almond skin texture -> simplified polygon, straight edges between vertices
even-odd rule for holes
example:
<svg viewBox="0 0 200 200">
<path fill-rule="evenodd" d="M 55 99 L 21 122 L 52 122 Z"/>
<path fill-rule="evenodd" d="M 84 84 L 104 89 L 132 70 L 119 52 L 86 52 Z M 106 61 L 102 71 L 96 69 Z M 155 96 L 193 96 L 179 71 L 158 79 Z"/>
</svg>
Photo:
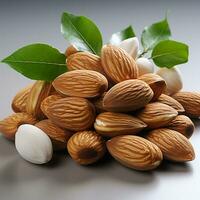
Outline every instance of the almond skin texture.
<svg viewBox="0 0 200 200">
<path fill-rule="evenodd" d="M 137 117 L 147 124 L 148 126 L 148 128 L 157 128 L 166 126 L 169 122 L 173 120 L 178 114 L 178 112 L 173 108 L 169 106 L 158 102 L 153 102 L 155 103 L 150 103 L 145 106 L 142 110 L 138 112 Z"/>
<path fill-rule="evenodd" d="M 190 117 L 194 118 L 198 118 L 200 115 L 200 93 L 194 92 L 179 92 L 175 94 L 172 97 L 178 101 L 184 108 L 185 110 L 185 114 L 189 116 Z"/>
<path fill-rule="evenodd" d="M 16 113 L 6 118 L 1 121 L 0 122 L 0 133 L 1 133 L 7 138 L 13 140 L 15 138 L 15 134 L 19 126 L 23 124 L 29 124 L 33 125 L 37 122 L 36 117 L 35 119 L 32 115 L 25 113 Z"/>
<path fill-rule="evenodd" d="M 51 120 L 47 119 L 45 120 L 43 120 L 35 124 L 35 126 L 39 128 L 46 133 L 49 137 L 51 139 L 54 151 L 62 150 L 66 148 L 67 142 L 71 136 L 72 134 L 73 133 L 69 131 L 61 128 L 54 124 Z"/>
<path fill-rule="evenodd" d="M 144 82 L 140 80 L 127 80 L 117 84 L 110 89 L 106 94 L 103 100 L 103 106 L 106 110 L 114 112 L 124 112 L 133 111 L 143 107 L 150 102 L 153 96 L 153 92 L 149 86 Z"/>
<path fill-rule="evenodd" d="M 130 168 L 138 170 L 151 170 L 159 166 L 163 158 L 161 150 L 155 145 L 147 140 L 141 137 L 129 135 L 126 135 L 122 136 L 118 136 L 111 139 L 107 141 L 107 148 L 110 154 L 118 161 L 123 165 Z"/>
<path fill-rule="evenodd" d="M 134 79 L 138 77 L 138 70 L 137 65 L 134 59 L 127 53 L 122 49 L 118 47 L 111 45 L 106 45 L 102 48 L 101 55 L 101 62 L 104 70 L 108 77 L 110 77 L 111 80 L 116 83 L 126 80 L 130 79 Z"/>
<path fill-rule="evenodd" d="M 62 98 L 52 102 L 52 103 L 48 104 L 47 107 L 43 108 L 43 110 L 46 116 L 54 123 L 62 128 L 64 128 L 73 131 L 77 131 L 86 130 L 90 128 L 93 124 L 95 119 L 95 110 L 92 104 L 87 100 L 82 98 L 76 97 L 65 97 L 67 98 Z"/>
<path fill-rule="evenodd" d="M 176 110 L 177 110 L 177 111 L 179 114 L 184 113 L 185 110 L 184 109 L 182 105 L 177 101 L 173 98 L 167 95 L 163 94 L 161 94 L 157 100 L 157 102 L 159 102 L 170 106 Z"/>
<path fill-rule="evenodd" d="M 65 53 L 66 57 L 68 57 L 73 54 L 77 53 L 78 51 L 75 46 L 71 45 L 66 49 Z"/>
<path fill-rule="evenodd" d="M 26 112 L 26 106 L 27 98 L 30 92 L 33 85 L 32 84 L 23 89 L 18 92 L 13 99 L 11 106 L 12 106 L 13 111 L 17 113 L 18 112 Z"/>
<path fill-rule="evenodd" d="M 182 134 L 186 137 L 189 138 L 191 137 L 193 133 L 195 128 L 193 123 L 190 119 L 190 118 L 184 115 L 178 115 L 177 117 L 168 124 L 167 128 L 174 130 Z"/>
<path fill-rule="evenodd" d="M 34 85 L 33 85 L 31 90 L 27 98 L 26 107 L 26 112 L 32 115 L 38 119 L 44 119 L 45 117 L 41 109 L 40 108 L 41 102 L 48 96 L 49 96 L 52 90 L 52 84 L 44 81 L 36 81 Z"/>
<path fill-rule="evenodd" d="M 77 53 L 72 55 L 67 58 L 67 66 L 70 71 L 75 70 L 91 70 L 96 71 L 103 74 L 105 73 L 102 66 L 100 57 L 91 53 L 87 52 L 79 52 Z"/>
<path fill-rule="evenodd" d="M 195 154 L 192 146 L 188 139 L 184 136 L 178 132 L 176 131 L 164 128 L 160 129 L 157 129 L 152 131 L 147 135 L 147 139 L 149 140 L 158 146 L 161 150 L 163 154 L 163 155 L 166 159 L 178 162 L 184 162 L 194 160 L 195 156 Z"/>
<path fill-rule="evenodd" d="M 73 135 L 69 140 L 67 144 L 67 148 L 70 155 L 74 161 L 82 165 L 86 165 L 91 164 L 96 162 L 103 157 L 106 151 L 106 147 L 104 141 L 100 135 L 93 131 L 81 131 L 83 132 L 78 132 Z"/>
<path fill-rule="evenodd" d="M 66 72 L 58 77 L 53 81 L 53 85 L 56 90 L 57 91 L 62 94 L 68 96 L 80 97 L 89 98 L 97 97 L 104 93 L 108 88 L 108 82 L 106 78 L 101 74 L 97 72 L 90 70 L 76 70 L 74 71 Z"/>
<path fill-rule="evenodd" d="M 43 100 L 40 106 L 41 109 L 44 114 L 48 111 L 45 110 L 47 110 L 49 105 L 57 100 L 61 99 L 63 98 L 59 95 L 51 95 L 49 96 Z"/>
<path fill-rule="evenodd" d="M 139 77 L 138 79 L 143 81 L 147 83 L 153 91 L 154 93 L 154 97 L 153 95 L 152 101 L 153 101 L 157 100 L 160 95 L 164 92 L 166 88 L 166 84 L 164 80 L 164 79 L 157 75 L 152 73 L 147 73 L 149 74 L 145 74 Z"/>
<path fill-rule="evenodd" d="M 104 113 L 99 114 L 96 119 L 94 125 L 96 131 L 103 136 L 110 137 L 114 137 L 119 135 L 136 134 L 146 127 L 147 125 L 143 122 L 137 118 L 130 115 L 119 113 L 108 112 L 104 112 Z"/>
</svg>

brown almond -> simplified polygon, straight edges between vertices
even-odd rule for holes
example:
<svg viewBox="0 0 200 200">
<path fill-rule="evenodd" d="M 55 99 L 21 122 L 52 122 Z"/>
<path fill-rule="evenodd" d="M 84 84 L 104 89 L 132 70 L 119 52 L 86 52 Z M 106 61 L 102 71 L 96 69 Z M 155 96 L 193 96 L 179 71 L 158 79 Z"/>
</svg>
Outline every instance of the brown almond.
<svg viewBox="0 0 200 200">
<path fill-rule="evenodd" d="M 174 130 L 182 134 L 186 137 L 189 138 L 191 137 L 193 133 L 195 128 L 193 123 L 190 119 L 190 118 L 184 115 L 178 115 L 177 117 L 168 124 L 167 128 Z"/>
<path fill-rule="evenodd" d="M 141 137 L 129 135 L 124 135 L 126 136 L 118 136 L 111 139 L 107 141 L 107 148 L 109 152 L 115 159 L 121 163 L 121 164 L 133 169 L 140 170 L 151 170 L 159 166 L 163 158 L 161 150 L 155 145 L 147 140 Z"/>
<path fill-rule="evenodd" d="M 134 59 L 126 52 L 122 49 L 118 47 L 111 45 L 106 45 L 102 48 L 101 55 L 101 62 L 104 70 L 108 77 L 110 77 L 111 80 L 116 83 L 126 80 L 130 79 L 134 79 L 138 77 L 138 70 L 137 65 Z"/>
<path fill-rule="evenodd" d="M 153 91 L 154 93 L 154 97 L 153 95 L 152 101 L 153 101 L 157 100 L 160 95 L 165 91 L 166 87 L 166 83 L 164 79 L 158 75 L 152 73 L 148 73 L 141 76 L 137 78 L 147 83 Z"/>
<path fill-rule="evenodd" d="M 176 100 L 183 106 L 185 110 L 185 114 L 189 116 L 189 117 L 196 118 L 200 117 L 200 93 L 194 92 L 186 92 L 182 91 L 184 92 L 179 92 L 173 95 L 172 97 Z"/>
<path fill-rule="evenodd" d="M 33 85 L 29 94 L 27 98 L 26 107 L 26 112 L 32 115 L 38 119 L 44 119 L 45 117 L 41 109 L 40 108 L 41 102 L 48 96 L 49 96 L 52 90 L 52 84 L 44 81 L 36 81 L 34 85 Z"/>
<path fill-rule="evenodd" d="M 133 111 L 143 107 L 150 102 L 153 96 L 153 92 L 149 86 L 144 82 L 140 80 L 134 79 L 136 80 L 127 80 L 119 83 L 114 86 L 108 91 L 103 99 L 103 106 L 106 110 L 116 112 L 124 112 Z"/>
<path fill-rule="evenodd" d="M 93 131 L 81 131 L 83 132 L 78 132 L 73 135 L 69 140 L 67 144 L 67 148 L 69 153 L 73 160 L 82 165 L 86 165 L 91 164 L 98 161 L 101 157 L 102 158 L 106 151 L 106 147 L 104 141 L 100 135 Z"/>
<path fill-rule="evenodd" d="M 93 99 L 93 101 L 92 102 L 95 107 L 96 112 L 98 113 L 105 112 L 106 111 L 103 106 L 103 99 L 106 93 L 105 91 L 99 98 Z"/>
<path fill-rule="evenodd" d="M 177 101 L 173 98 L 167 95 L 163 94 L 161 94 L 157 100 L 157 102 L 159 102 L 170 106 L 176 110 L 177 110 L 177 111 L 179 114 L 184 113 L 185 110 L 184 109 L 182 105 Z"/>
<path fill-rule="evenodd" d="M 71 96 L 89 98 L 97 97 L 104 93 L 107 90 L 108 86 L 108 82 L 106 78 L 101 74 L 97 72 L 90 70 L 77 70 L 73 71 L 67 72 L 58 77 L 53 81 L 53 85 L 56 90 L 57 91 L 62 94 L 67 96 Z"/>
<path fill-rule="evenodd" d="M 1 121 L 0 122 L 0 133 L 1 133 L 7 138 L 13 140 L 15 138 L 15 134 L 19 126 L 23 124 L 30 124 L 34 125 L 37 121 L 32 115 L 25 113 L 16 113 L 6 118 Z"/>
<path fill-rule="evenodd" d="M 96 71 L 103 74 L 105 73 L 102 66 L 100 57 L 91 53 L 87 52 L 79 52 L 77 53 L 72 55 L 67 58 L 67 66 L 70 71 L 75 70 L 91 70 Z"/>
<path fill-rule="evenodd" d="M 52 142 L 53 146 L 53 148 L 55 151 L 65 149 L 68 141 L 72 134 L 73 133 L 69 131 L 61 128 L 59 127 L 50 120 L 48 119 L 44 120 L 43 120 L 35 124 L 35 126 L 39 128 L 45 132 L 50 138 Z"/>
<path fill-rule="evenodd" d="M 103 136 L 110 137 L 114 137 L 119 135 L 136 134 L 146 127 L 147 125 L 143 122 L 137 118 L 130 115 L 119 113 L 108 112 L 104 112 L 104 113 L 99 114 L 96 118 L 94 125 L 96 131 Z"/>
<path fill-rule="evenodd" d="M 95 119 L 95 110 L 93 105 L 87 100 L 83 98 L 75 97 L 65 97 L 52 102 L 48 104 L 43 104 L 43 109 L 44 113 L 52 122 L 61 127 L 73 131 L 77 131 L 86 130 L 90 128 L 93 124 Z"/>
<path fill-rule="evenodd" d="M 72 55 L 73 54 L 77 53 L 78 51 L 74 45 L 70 45 L 66 50 L 65 53 L 66 57 L 68 57 Z"/>
<path fill-rule="evenodd" d="M 18 92 L 13 99 L 11 106 L 12 106 L 13 111 L 17 113 L 20 112 L 26 112 L 26 105 L 27 99 L 33 85 L 32 84 L 28 86 Z"/>
<path fill-rule="evenodd" d="M 178 132 L 176 131 L 164 128 L 160 129 L 157 129 L 152 131 L 147 135 L 147 139 L 155 144 L 160 148 L 162 152 L 164 157 L 169 160 L 180 162 L 184 162 L 193 160 L 195 157 L 195 155 L 194 150 L 191 144 L 187 138 Z"/>
<path fill-rule="evenodd" d="M 178 112 L 173 108 L 165 104 L 164 104 L 157 102 L 153 102 L 155 103 L 150 103 L 145 106 L 145 108 L 144 108 L 138 112 L 137 117 L 147 124 L 148 126 L 148 128 L 157 128 L 165 126 L 171 121 L 178 115 Z"/>
</svg>

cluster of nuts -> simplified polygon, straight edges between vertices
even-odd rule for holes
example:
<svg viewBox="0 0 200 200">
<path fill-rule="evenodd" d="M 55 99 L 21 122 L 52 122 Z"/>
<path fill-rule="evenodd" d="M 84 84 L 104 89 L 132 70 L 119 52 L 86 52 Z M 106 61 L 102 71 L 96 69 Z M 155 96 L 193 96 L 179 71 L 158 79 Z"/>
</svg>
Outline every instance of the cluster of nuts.
<svg viewBox="0 0 200 200">
<path fill-rule="evenodd" d="M 106 45 L 102 48 L 101 57 L 88 52 L 78 52 L 72 45 L 66 50 L 67 60 L 67 66 L 69 71 L 56 78 L 53 82 L 37 81 L 32 85 L 19 92 L 14 98 L 12 103 L 12 107 L 15 113 L 4 120 L 0 121 L 0 132 L 6 137 L 10 139 L 15 139 L 15 143 L 17 150 L 23 158 L 33 163 L 40 164 L 48 162 L 52 156 L 51 152 L 66 149 L 74 161 L 83 165 L 91 164 L 101 159 L 107 151 L 118 161 L 123 165 L 138 170 L 150 170 L 159 166 L 163 159 L 181 162 L 191 161 L 196 157 L 192 146 L 188 139 L 190 138 L 194 130 L 194 125 L 189 117 L 200 117 L 200 93 L 188 92 L 179 91 L 182 86 L 179 74 L 175 68 L 171 69 L 161 69 L 156 73 L 149 73 L 152 69 L 148 72 L 149 61 L 144 60 L 135 61 L 136 57 L 129 54 L 122 48 L 111 45 Z M 176 75 L 174 80 L 170 79 L 171 74 Z M 147 65 L 143 66 L 146 61 Z"/>
</svg>

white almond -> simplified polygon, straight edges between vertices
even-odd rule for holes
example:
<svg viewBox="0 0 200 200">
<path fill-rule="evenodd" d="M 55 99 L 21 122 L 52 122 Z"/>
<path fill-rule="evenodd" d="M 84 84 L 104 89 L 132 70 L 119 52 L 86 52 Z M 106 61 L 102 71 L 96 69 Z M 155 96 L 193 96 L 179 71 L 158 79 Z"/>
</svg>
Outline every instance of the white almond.
<svg viewBox="0 0 200 200">
<path fill-rule="evenodd" d="M 141 57 L 143 58 L 138 58 L 136 61 L 136 63 L 138 67 L 139 72 L 139 76 L 144 75 L 142 74 L 153 73 L 154 71 L 154 66 L 153 64 L 149 59 L 145 58 Z"/>
<path fill-rule="evenodd" d="M 172 95 L 176 93 L 182 89 L 183 85 L 180 71 L 176 68 L 174 67 L 170 69 L 166 68 L 162 68 L 160 69 L 155 73 L 162 77 L 165 81 L 167 86 L 165 94 L 166 93 L 168 95 Z"/>
<path fill-rule="evenodd" d="M 36 164 L 42 164 L 46 163 L 51 160 L 53 151 L 52 144 L 50 139 L 42 130 L 35 126 L 27 124 L 24 124 L 19 127 L 16 133 L 15 138 L 15 146 L 18 152 L 21 156 L 21 157 L 30 162 Z"/>
</svg>

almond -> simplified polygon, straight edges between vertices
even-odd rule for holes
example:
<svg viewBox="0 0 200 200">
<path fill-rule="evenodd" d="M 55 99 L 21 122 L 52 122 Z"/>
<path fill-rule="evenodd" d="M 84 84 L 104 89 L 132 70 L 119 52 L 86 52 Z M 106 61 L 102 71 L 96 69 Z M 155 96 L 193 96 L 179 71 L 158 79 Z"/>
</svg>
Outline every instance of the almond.
<svg viewBox="0 0 200 200">
<path fill-rule="evenodd" d="M 161 94 L 157 100 L 157 102 L 159 102 L 170 106 L 176 110 L 177 110 L 178 113 L 183 113 L 185 111 L 182 105 L 177 101 L 173 98 L 167 95 L 163 94 Z"/>
<path fill-rule="evenodd" d="M 33 85 L 31 90 L 27 98 L 26 107 L 26 112 L 32 115 L 38 119 L 42 119 L 45 118 L 43 113 L 40 108 L 41 102 L 48 96 L 49 96 L 52 90 L 52 84 L 44 81 L 36 81 L 34 85 Z"/>
<path fill-rule="evenodd" d="M 115 159 L 121 163 L 121 164 L 133 169 L 140 170 L 150 170 L 156 168 L 161 163 L 162 159 L 162 153 L 160 149 L 155 145 L 147 140 L 141 137 L 129 135 L 124 135 L 126 136 L 118 136 L 113 138 L 108 141 L 107 142 L 107 148 L 109 152 Z"/>
<path fill-rule="evenodd" d="M 94 105 L 97 113 L 105 112 L 105 110 L 103 106 L 103 99 L 106 93 L 105 91 L 100 97 L 93 100 L 92 102 Z"/>
<path fill-rule="evenodd" d="M 107 90 L 108 86 L 108 82 L 106 78 L 101 74 L 97 72 L 90 70 L 76 70 L 74 71 L 66 72 L 58 77 L 53 81 L 53 85 L 56 90 L 57 91 L 62 94 L 65 95 L 69 96 L 82 97 L 88 98 L 97 97 L 104 93 Z"/>
<path fill-rule="evenodd" d="M 47 110 L 49 105 L 57 100 L 61 99 L 62 97 L 59 95 L 51 95 L 47 97 L 42 101 L 42 102 L 40 106 L 41 109 L 44 114 L 48 111 L 45 110 Z"/>
<path fill-rule="evenodd" d="M 194 92 L 186 92 L 182 91 L 184 92 L 179 92 L 173 95 L 172 97 L 178 101 L 184 108 L 185 110 L 185 114 L 193 118 L 198 118 L 200 115 L 200 93 Z"/>
<path fill-rule="evenodd" d="M 195 158 L 195 154 L 192 146 L 188 139 L 184 136 L 178 132 L 176 131 L 164 128 L 160 129 L 157 129 L 152 131 L 147 135 L 147 139 L 154 143 L 155 144 L 160 148 L 162 152 L 164 157 L 169 160 L 180 162 L 190 161 L 194 159 Z"/>
<path fill-rule="evenodd" d="M 17 113 L 18 112 L 26 112 L 26 106 L 27 98 L 31 90 L 32 86 L 32 84 L 28 86 L 18 92 L 13 99 L 11 106 L 12 106 L 13 111 Z"/>
<path fill-rule="evenodd" d="M 103 136 L 109 137 L 113 137 L 119 135 L 136 134 L 146 127 L 147 125 L 143 122 L 137 118 L 130 115 L 119 113 L 108 112 L 104 112 L 104 113 L 99 114 L 96 118 L 94 125 L 96 131 Z"/>
<path fill-rule="evenodd" d="M 68 57 L 72 55 L 73 54 L 77 53 L 78 51 L 74 45 L 70 45 L 66 50 L 65 53 L 66 57 Z"/>
<path fill-rule="evenodd" d="M 44 113 L 52 122 L 61 127 L 73 131 L 77 131 L 86 130 L 90 128 L 93 124 L 95 119 L 95 110 L 92 104 L 87 100 L 82 98 L 76 97 L 65 97 L 67 98 L 62 98 L 52 102 L 47 105 L 47 104 L 42 105 Z"/>
<path fill-rule="evenodd" d="M 110 111 L 119 112 L 124 112 L 133 111 L 143 107 L 148 103 L 150 102 L 153 96 L 153 92 L 149 86 L 144 82 L 140 80 L 127 80 L 117 84 L 110 89 L 106 94 L 103 100 L 103 106 L 106 110 Z"/>
<path fill-rule="evenodd" d="M 61 150 L 66 148 L 67 142 L 71 136 L 72 134 L 73 133 L 69 131 L 61 128 L 54 124 L 51 120 L 47 119 L 45 120 L 43 120 L 35 124 L 35 126 L 39 128 L 47 134 L 51 140 L 53 145 L 53 149 L 57 151 L 57 150 Z"/>
<path fill-rule="evenodd" d="M 165 126 L 171 121 L 178 115 L 178 112 L 173 108 L 169 106 L 158 102 L 153 102 L 155 103 L 150 103 L 145 106 L 136 116 L 148 125 L 148 128 L 157 128 Z"/>
<path fill-rule="evenodd" d="M 67 66 L 70 71 L 73 70 L 91 70 L 96 71 L 103 74 L 105 73 L 102 66 L 100 57 L 91 53 L 87 52 L 79 52 L 77 53 L 72 55 L 67 58 Z"/>
<path fill-rule="evenodd" d="M 83 132 L 78 132 L 73 135 L 69 140 L 67 144 L 67 148 L 70 155 L 73 159 L 73 160 L 82 165 L 86 165 L 91 164 L 97 161 L 101 158 L 102 158 L 106 151 L 106 147 L 104 142 L 101 136 L 93 131 L 81 131 Z"/>
<path fill-rule="evenodd" d="M 168 124 L 167 128 L 174 130 L 182 134 L 186 137 L 189 138 L 191 137 L 193 133 L 195 128 L 193 123 L 187 116 L 183 115 L 178 115 L 177 117 Z"/>
<path fill-rule="evenodd" d="M 134 59 L 126 52 L 122 49 L 118 47 L 111 45 L 106 45 L 102 48 L 101 55 L 101 62 L 104 70 L 108 77 L 110 77 L 110 79 L 116 83 L 126 80 L 130 79 L 134 79 L 138 77 L 138 70 L 137 65 Z"/>
<path fill-rule="evenodd" d="M 153 91 L 154 93 L 154 97 L 153 95 L 152 101 L 153 101 L 157 100 L 160 95 L 164 92 L 166 88 L 166 84 L 164 79 L 157 75 L 152 73 L 147 73 L 149 74 L 145 74 L 139 77 L 138 79 L 143 81 L 147 83 Z"/>
<path fill-rule="evenodd" d="M 6 118 L 1 121 L 0 122 L 0 133 L 1 133 L 7 138 L 13 140 L 15 136 L 15 134 L 19 126 L 23 124 L 32 124 L 32 125 L 36 123 L 37 121 L 32 115 L 25 113 L 16 113 Z"/>
</svg>

